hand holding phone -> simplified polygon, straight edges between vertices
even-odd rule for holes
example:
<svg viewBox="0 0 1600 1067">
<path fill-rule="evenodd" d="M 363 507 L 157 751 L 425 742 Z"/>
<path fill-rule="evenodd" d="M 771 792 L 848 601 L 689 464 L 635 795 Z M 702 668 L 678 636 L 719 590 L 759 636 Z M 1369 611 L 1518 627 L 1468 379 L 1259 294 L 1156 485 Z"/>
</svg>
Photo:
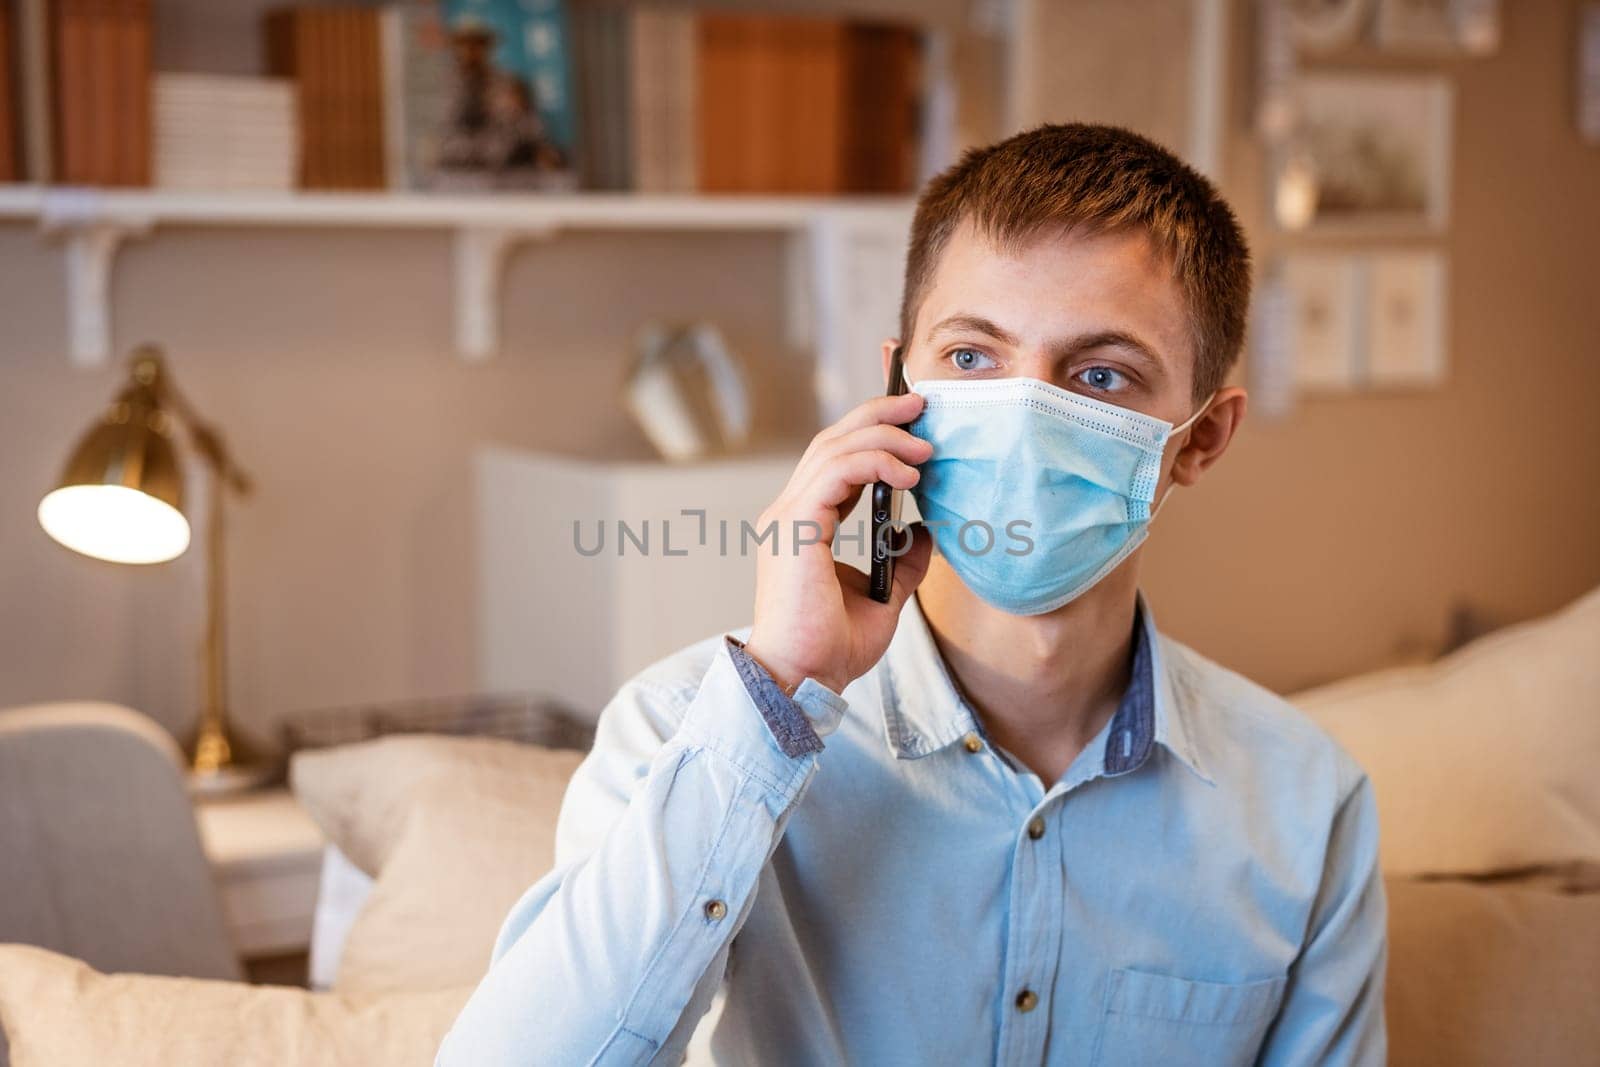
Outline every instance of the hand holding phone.
<svg viewBox="0 0 1600 1067">
<path fill-rule="evenodd" d="M 914 486 L 920 478 L 919 466 L 930 458 L 932 447 L 903 429 L 921 412 L 922 396 L 906 391 L 897 351 L 892 354 L 891 395 L 871 398 L 819 433 L 805 451 L 787 485 L 757 520 L 760 527 L 777 524 L 781 547 L 758 555 L 754 622 L 746 649 L 780 684 L 789 689 L 809 677 L 837 693 L 881 658 L 893 635 L 902 606 L 926 574 L 932 540 L 915 537 L 901 556 L 873 562 L 882 582 L 882 597 L 871 591 L 872 577 L 833 555 L 832 538 L 844 516 L 850 514 L 865 491 L 881 498 L 891 520 L 898 494 Z M 788 540 L 798 528 L 811 531 L 807 540 Z"/>
</svg>

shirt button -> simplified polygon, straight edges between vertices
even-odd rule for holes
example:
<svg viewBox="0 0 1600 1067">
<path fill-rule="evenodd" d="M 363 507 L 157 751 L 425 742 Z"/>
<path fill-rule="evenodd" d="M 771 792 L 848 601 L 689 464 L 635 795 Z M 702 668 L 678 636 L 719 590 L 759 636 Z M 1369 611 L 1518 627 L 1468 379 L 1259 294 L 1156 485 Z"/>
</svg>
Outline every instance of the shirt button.
<svg viewBox="0 0 1600 1067">
<path fill-rule="evenodd" d="M 1046 829 L 1046 825 L 1042 816 L 1035 816 L 1027 823 L 1027 833 L 1030 839 L 1037 840 L 1043 837 Z"/>
<path fill-rule="evenodd" d="M 1024 1013 L 1031 1012 L 1037 1006 L 1038 1000 L 1037 994 L 1030 989 L 1023 989 L 1016 997 L 1015 1004 L 1018 1011 Z"/>
<path fill-rule="evenodd" d="M 718 921 L 724 918 L 727 912 L 726 906 L 724 902 L 718 899 L 714 899 L 707 902 L 704 907 L 704 914 L 709 920 Z"/>
<path fill-rule="evenodd" d="M 976 754 L 983 749 L 983 744 L 977 733 L 967 733 L 963 739 L 963 745 L 968 752 Z"/>
</svg>

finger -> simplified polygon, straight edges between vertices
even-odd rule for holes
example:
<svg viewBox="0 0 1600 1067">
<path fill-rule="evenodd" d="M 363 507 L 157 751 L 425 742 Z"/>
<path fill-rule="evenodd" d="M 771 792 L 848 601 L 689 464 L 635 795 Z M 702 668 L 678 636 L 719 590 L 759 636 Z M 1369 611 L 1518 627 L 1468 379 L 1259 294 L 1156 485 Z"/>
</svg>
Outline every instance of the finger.
<svg viewBox="0 0 1600 1067">
<path fill-rule="evenodd" d="M 877 424 L 901 425 L 911 422 L 921 412 L 924 401 L 921 395 L 913 392 L 903 394 L 879 396 L 860 404 L 817 435 L 817 441 L 830 440 L 861 428 Z"/>
<path fill-rule="evenodd" d="M 803 458 L 797 469 L 803 480 L 822 465 L 837 457 L 850 453 L 874 450 L 886 451 L 910 465 L 916 466 L 927 461 L 932 455 L 933 447 L 929 442 L 913 435 L 901 427 L 887 424 L 873 424 L 816 444 L 813 451 Z"/>
<path fill-rule="evenodd" d="M 865 491 L 865 486 L 858 486 L 834 507 L 841 520 L 854 510 L 861 496 Z"/>
<path fill-rule="evenodd" d="M 819 453 L 828 447 L 829 443 L 848 433 L 874 425 L 902 425 L 911 423 L 921 411 L 923 401 L 919 394 L 907 393 L 891 396 L 879 396 L 863 403 L 813 437 L 797 464 L 797 471 L 810 465 Z"/>
<path fill-rule="evenodd" d="M 859 495 L 861 487 L 880 481 L 900 490 L 913 488 L 920 479 L 920 472 L 885 450 L 866 450 L 835 457 L 817 470 L 801 496 L 827 508 L 837 508 L 847 499 Z"/>
</svg>

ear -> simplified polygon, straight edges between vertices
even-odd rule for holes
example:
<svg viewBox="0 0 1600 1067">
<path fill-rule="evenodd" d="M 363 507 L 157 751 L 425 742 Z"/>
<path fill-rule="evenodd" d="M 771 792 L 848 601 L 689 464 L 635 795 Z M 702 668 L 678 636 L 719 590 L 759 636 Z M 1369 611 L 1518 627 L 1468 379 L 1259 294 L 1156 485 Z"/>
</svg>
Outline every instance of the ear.
<svg viewBox="0 0 1600 1067">
<path fill-rule="evenodd" d="M 887 389 L 889 376 L 889 370 L 894 350 L 900 343 L 898 338 L 891 337 L 884 340 L 881 347 L 881 366 L 884 388 Z"/>
<path fill-rule="evenodd" d="M 1187 439 L 1178 451 L 1172 465 L 1172 482 L 1187 487 L 1195 485 L 1203 473 L 1224 454 L 1247 411 L 1247 393 L 1242 387 L 1229 387 L 1218 391 L 1206 412 L 1186 431 Z"/>
</svg>

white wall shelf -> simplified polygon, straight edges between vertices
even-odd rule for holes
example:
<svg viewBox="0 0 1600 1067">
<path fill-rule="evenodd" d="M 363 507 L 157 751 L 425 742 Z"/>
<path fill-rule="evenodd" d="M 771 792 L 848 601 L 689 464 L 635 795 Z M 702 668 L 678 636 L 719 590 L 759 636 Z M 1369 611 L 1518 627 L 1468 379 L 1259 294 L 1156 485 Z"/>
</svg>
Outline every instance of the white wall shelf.
<svg viewBox="0 0 1600 1067">
<path fill-rule="evenodd" d="M 790 235 L 789 340 L 796 345 L 817 345 L 820 369 L 829 366 L 859 317 L 838 282 L 862 271 L 898 273 L 903 247 L 914 201 L 907 197 L 805 197 L 591 193 L 460 196 L 395 193 L 212 193 L 0 185 L 0 221 L 32 222 L 65 245 L 69 358 L 77 365 L 98 366 L 110 359 L 110 299 L 115 253 L 124 240 L 172 227 L 222 227 L 440 229 L 454 232 L 455 334 L 458 356 L 471 361 L 492 357 L 499 344 L 499 296 L 505 262 L 518 242 L 548 239 L 565 230 L 764 231 Z M 867 251 L 883 263 L 851 265 L 840 258 Z M 882 293 L 873 293 L 872 319 L 882 319 Z"/>
</svg>

